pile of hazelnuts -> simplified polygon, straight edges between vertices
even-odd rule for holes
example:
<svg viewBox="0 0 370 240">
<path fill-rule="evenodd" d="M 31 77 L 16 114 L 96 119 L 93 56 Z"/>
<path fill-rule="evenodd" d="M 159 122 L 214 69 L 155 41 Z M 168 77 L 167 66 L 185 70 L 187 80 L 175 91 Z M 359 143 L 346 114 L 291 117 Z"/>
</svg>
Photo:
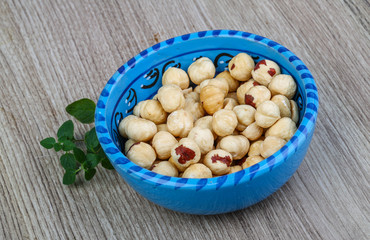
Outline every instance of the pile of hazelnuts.
<svg viewBox="0 0 370 240">
<path fill-rule="evenodd" d="M 273 61 L 265 59 L 255 64 L 251 56 L 245 53 L 240 53 L 231 59 L 228 65 L 228 71 L 221 72 L 215 77 L 216 70 L 212 61 L 206 57 L 199 58 L 189 66 L 187 72 L 179 68 L 172 67 L 166 70 L 162 79 L 163 85 L 152 99 L 139 102 L 134 108 L 133 113 L 122 120 L 119 125 L 119 132 L 123 137 L 128 139 L 125 144 L 124 154 L 133 162 L 142 167 L 163 175 L 187 178 L 210 178 L 236 172 L 249 167 L 272 155 L 277 151 L 294 135 L 299 116 L 296 102 L 292 99 L 296 92 L 297 86 L 291 75 L 281 74 L 280 67 Z M 190 86 L 190 81 L 197 85 L 194 89 Z"/>
</svg>

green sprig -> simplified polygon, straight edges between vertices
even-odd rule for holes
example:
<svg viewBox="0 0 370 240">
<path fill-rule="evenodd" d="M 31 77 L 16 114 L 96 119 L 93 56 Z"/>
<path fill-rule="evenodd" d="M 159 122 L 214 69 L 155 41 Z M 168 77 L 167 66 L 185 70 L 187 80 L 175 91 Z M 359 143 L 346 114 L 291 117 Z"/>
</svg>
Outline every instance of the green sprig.
<svg viewBox="0 0 370 240">
<path fill-rule="evenodd" d="M 86 132 L 83 140 L 75 139 L 74 134 L 74 125 L 72 120 L 68 120 L 60 126 L 57 132 L 57 139 L 50 137 L 43 139 L 40 143 L 45 149 L 53 149 L 57 152 L 63 150 L 64 152 L 60 157 L 60 162 L 65 171 L 63 178 L 63 184 L 68 185 L 72 184 L 76 181 L 76 176 L 80 171 L 84 171 L 85 180 L 89 181 L 96 175 L 96 168 L 100 162 L 103 168 L 110 169 L 114 169 L 101 147 L 96 134 L 95 127 Z M 94 119 L 94 114 L 96 105 L 92 100 L 84 98 L 72 103 L 66 107 L 66 111 L 82 123 L 87 124 L 93 123 Z M 86 147 L 86 152 L 76 146 L 76 142 L 82 142 Z"/>
</svg>

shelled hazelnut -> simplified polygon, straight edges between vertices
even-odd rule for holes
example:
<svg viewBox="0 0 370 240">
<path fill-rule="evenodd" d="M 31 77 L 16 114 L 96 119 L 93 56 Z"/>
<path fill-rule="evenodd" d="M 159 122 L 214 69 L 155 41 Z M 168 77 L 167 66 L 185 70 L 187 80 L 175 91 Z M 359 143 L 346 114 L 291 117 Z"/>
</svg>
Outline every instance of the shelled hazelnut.
<svg viewBox="0 0 370 240">
<path fill-rule="evenodd" d="M 151 140 L 153 136 L 157 133 L 157 126 L 151 121 L 141 118 L 135 117 L 137 118 L 129 118 L 126 122 L 125 127 L 124 125 L 124 130 L 128 138 L 132 139 L 139 142 L 145 142 Z"/>
<path fill-rule="evenodd" d="M 259 126 L 258 126 L 256 122 L 253 122 L 245 128 L 243 132 L 241 134 L 249 139 L 250 141 L 254 141 L 258 139 L 258 138 L 262 136 L 263 132 L 263 128 Z"/>
<path fill-rule="evenodd" d="M 199 162 L 201 155 L 200 149 L 196 142 L 193 140 L 189 138 L 182 138 L 171 150 L 171 158 L 168 160 L 171 162 L 176 166 L 178 170 L 182 172 L 188 167 L 192 164 Z"/>
<path fill-rule="evenodd" d="M 190 131 L 193 127 L 193 119 L 192 115 L 188 112 L 182 109 L 173 112 L 168 116 L 167 121 L 167 126 L 168 130 L 173 136 L 178 137 L 187 137 Z"/>
<path fill-rule="evenodd" d="M 249 105 L 238 105 L 233 108 L 233 110 L 237 117 L 239 123 L 243 124 L 243 125 L 247 126 L 251 124 L 255 121 L 255 117 L 256 109 L 253 107 Z"/>
<path fill-rule="evenodd" d="M 286 97 L 283 95 L 276 95 L 272 97 L 271 100 L 272 101 L 277 105 L 278 105 L 280 112 L 281 117 L 291 117 L 291 107 L 290 100 Z"/>
<path fill-rule="evenodd" d="M 140 166 L 147 169 L 151 167 L 153 163 L 156 159 L 156 154 L 153 148 L 148 144 L 144 142 L 137 142 L 133 144 L 132 144 L 129 149 L 127 149 L 126 155 L 131 161 Z"/>
<path fill-rule="evenodd" d="M 268 88 L 262 85 L 258 85 L 249 89 L 249 90 L 245 95 L 245 101 L 244 99 L 245 104 L 250 105 L 255 108 L 259 106 L 262 103 L 271 99 L 271 93 Z"/>
<path fill-rule="evenodd" d="M 178 85 L 181 89 L 185 89 L 189 87 L 189 78 L 186 72 L 183 70 L 179 68 L 171 67 L 165 71 L 162 77 L 162 85 L 173 84 Z"/>
<path fill-rule="evenodd" d="M 267 137 L 270 136 L 275 136 L 284 139 L 285 141 L 289 141 L 296 131 L 297 129 L 295 122 L 290 118 L 286 117 L 280 119 L 265 132 L 265 136 Z"/>
<path fill-rule="evenodd" d="M 229 71 L 224 71 L 215 76 L 217 77 L 215 78 L 222 78 L 226 80 L 229 86 L 229 92 L 234 92 L 236 91 L 240 84 L 240 82 L 232 77 Z"/>
<path fill-rule="evenodd" d="M 188 70 L 188 74 L 192 82 L 198 85 L 203 81 L 207 79 L 210 79 L 214 77 L 216 71 L 215 67 L 213 63 L 210 59 L 206 57 L 203 57 L 198 59 L 189 66 Z"/>
<path fill-rule="evenodd" d="M 260 85 L 260 84 L 252 79 L 251 79 L 246 82 L 240 85 L 237 90 L 236 95 L 237 93 L 237 99 L 240 105 L 241 104 L 246 104 L 245 100 L 246 100 L 245 96 L 246 94 L 252 87 Z"/>
<path fill-rule="evenodd" d="M 271 82 L 269 83 L 268 87 L 271 92 L 272 96 L 280 94 L 285 96 L 289 99 L 292 99 L 296 92 L 297 86 L 292 76 L 284 74 L 279 74 L 272 78 Z"/>
<path fill-rule="evenodd" d="M 201 89 L 206 86 L 214 86 L 220 89 L 221 89 L 224 94 L 224 97 L 226 97 L 229 91 L 229 87 L 228 83 L 225 79 L 221 78 L 215 78 L 213 79 L 209 79 L 205 80 L 199 85 Z"/>
<path fill-rule="evenodd" d="M 273 136 L 270 136 L 266 137 L 261 146 L 261 153 L 262 157 L 267 158 L 272 155 L 287 143 L 286 142 L 284 139 Z"/>
<path fill-rule="evenodd" d="M 229 135 L 233 133 L 238 123 L 237 117 L 235 113 L 231 110 L 228 110 L 222 109 L 220 110 L 219 110 L 213 114 L 212 123 L 212 128 L 215 133 L 219 136 L 225 136 Z"/>
<path fill-rule="evenodd" d="M 206 112 L 211 115 L 218 111 L 218 110 L 222 109 L 223 105 L 224 98 L 224 94 L 222 90 L 220 88 L 210 85 L 211 86 L 206 86 L 201 89 L 200 94 L 200 99 L 203 107 Z"/>
<path fill-rule="evenodd" d="M 135 115 L 151 121 L 155 123 L 156 124 L 161 124 L 166 122 L 167 116 L 167 112 L 165 112 L 160 103 L 156 100 L 145 100 L 136 105 L 133 111 Z"/>
<path fill-rule="evenodd" d="M 209 152 L 204 158 L 203 163 L 211 170 L 213 174 L 218 175 L 222 175 L 228 173 L 230 170 L 230 166 L 233 160 L 232 155 L 229 153 L 221 149 L 217 149 Z"/>
<path fill-rule="evenodd" d="M 271 126 L 279 119 L 280 119 L 280 112 L 279 108 L 274 102 L 270 101 L 266 101 L 257 107 L 257 109 L 255 115 L 255 120 L 257 125 L 264 128 L 267 128 Z"/>
<path fill-rule="evenodd" d="M 185 98 L 183 93 L 180 87 L 176 85 L 172 84 L 168 84 L 170 85 L 165 85 L 161 87 L 158 91 L 158 100 L 161 104 L 163 108 L 166 112 L 170 113 L 176 110 L 183 108 L 185 104 Z"/>
<path fill-rule="evenodd" d="M 258 155 L 254 155 L 256 156 L 251 156 L 247 158 L 246 159 L 244 163 L 243 162 L 242 167 L 243 169 L 248 168 L 262 161 L 263 159 L 264 161 L 264 158 Z"/>
<path fill-rule="evenodd" d="M 254 61 L 253 61 L 252 57 L 245 53 L 239 53 L 231 59 L 228 65 L 230 73 L 230 74 L 233 78 L 239 81 L 246 81 L 250 79 L 251 77 L 251 71 L 254 69 L 255 65 Z"/>
<path fill-rule="evenodd" d="M 290 100 L 291 112 L 291 118 L 297 125 L 299 118 L 299 112 L 297 103 L 293 100 Z"/>
<path fill-rule="evenodd" d="M 248 153 L 248 156 L 256 156 L 261 155 L 261 152 L 263 140 L 258 140 L 256 141 L 251 143 L 250 146 Z"/>
<path fill-rule="evenodd" d="M 255 67 L 252 71 L 251 73 L 254 80 L 263 85 L 266 86 L 270 83 L 272 78 L 277 75 L 280 74 L 280 67 L 274 62 L 270 60 L 265 59 L 258 62 Z"/>
<path fill-rule="evenodd" d="M 208 128 L 194 127 L 190 132 L 188 136 L 188 138 L 193 139 L 197 144 L 200 149 L 201 153 L 201 154 L 205 154 L 212 150 L 214 141 L 214 138 L 212 132 Z"/>
<path fill-rule="evenodd" d="M 210 178 L 212 177 L 212 173 L 210 169 L 208 167 L 201 163 L 196 163 L 191 165 L 183 172 L 182 177 L 185 178 Z"/>
<path fill-rule="evenodd" d="M 170 133 L 165 131 L 158 131 L 154 136 L 152 141 L 152 145 L 156 152 L 158 158 L 164 160 L 164 159 L 168 159 L 171 155 L 171 151 L 172 147 L 178 143 L 178 142 L 174 136 Z"/>
<path fill-rule="evenodd" d="M 244 157 L 248 152 L 250 144 L 248 139 L 245 137 L 241 135 L 231 135 L 223 138 L 221 140 L 217 145 L 217 148 L 222 149 L 230 153 L 232 156 L 234 160 L 238 160 Z"/>
<path fill-rule="evenodd" d="M 151 171 L 155 172 L 156 173 L 164 175 L 173 177 L 177 177 L 178 175 L 178 171 L 177 169 L 171 162 L 167 161 L 160 161 L 159 163 L 155 164 Z"/>
<path fill-rule="evenodd" d="M 223 104 L 223 109 L 229 110 L 233 110 L 234 107 L 238 105 L 238 103 L 235 99 L 231 98 L 225 98 Z"/>
</svg>

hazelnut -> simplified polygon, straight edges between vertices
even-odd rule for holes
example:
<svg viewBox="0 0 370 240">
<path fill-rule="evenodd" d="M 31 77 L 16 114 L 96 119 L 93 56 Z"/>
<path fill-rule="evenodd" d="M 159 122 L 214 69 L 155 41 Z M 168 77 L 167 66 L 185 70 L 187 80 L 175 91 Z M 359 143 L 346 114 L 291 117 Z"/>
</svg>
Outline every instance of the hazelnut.
<svg viewBox="0 0 370 240">
<path fill-rule="evenodd" d="M 215 77 L 218 78 L 222 78 L 226 80 L 229 86 L 229 92 L 235 92 L 239 86 L 240 84 L 240 82 L 232 77 L 229 71 L 224 71 L 220 73 Z"/>
<path fill-rule="evenodd" d="M 203 107 L 206 112 L 211 115 L 222 108 L 224 99 L 224 94 L 220 88 L 210 85 L 211 86 L 206 86 L 201 89 L 200 95 L 200 99 Z"/>
<path fill-rule="evenodd" d="M 286 117 L 280 119 L 266 131 L 265 135 L 266 137 L 271 136 L 275 136 L 284 139 L 285 141 L 289 141 L 292 136 L 293 136 L 297 129 L 295 122 L 290 118 Z"/>
<path fill-rule="evenodd" d="M 195 92 L 190 92 L 185 94 L 184 97 L 185 95 L 185 100 L 190 99 L 194 100 L 196 102 L 200 102 L 200 94 L 194 91 Z"/>
<path fill-rule="evenodd" d="M 238 123 L 237 117 L 235 113 L 231 110 L 228 110 L 222 109 L 214 113 L 212 120 L 212 128 L 215 133 L 219 136 L 225 136 L 229 135 L 233 133 Z"/>
<path fill-rule="evenodd" d="M 261 152 L 263 140 L 258 140 L 252 143 L 251 144 L 248 152 L 248 156 L 256 156 L 261 155 Z"/>
<path fill-rule="evenodd" d="M 209 86 L 214 86 L 220 88 L 224 94 L 224 97 L 226 97 L 229 91 L 229 86 L 226 80 L 222 78 L 216 78 L 212 79 L 209 79 L 205 80 L 199 85 L 201 88 L 201 89 L 206 86 L 211 85 Z"/>
<path fill-rule="evenodd" d="M 246 81 L 250 79 L 251 77 L 251 71 L 254 69 L 255 65 L 253 60 L 252 57 L 245 53 L 239 53 L 231 59 L 228 65 L 229 71 L 231 76 L 235 79 L 239 81 Z"/>
<path fill-rule="evenodd" d="M 233 166 L 232 167 L 231 165 L 230 170 L 228 174 L 230 174 L 243 170 L 243 168 L 241 166 L 237 165 Z"/>
<path fill-rule="evenodd" d="M 183 89 L 182 91 L 186 99 L 186 95 L 192 92 L 193 92 L 193 91 L 192 87 L 188 87 L 190 88 Z"/>
<path fill-rule="evenodd" d="M 172 112 L 168 117 L 167 122 L 167 126 L 168 130 L 173 136 L 178 137 L 187 137 L 190 131 L 193 127 L 193 119 L 192 115 L 188 112 L 182 109 Z"/>
<path fill-rule="evenodd" d="M 172 84 L 168 84 L 170 85 L 165 85 L 161 87 L 158 91 L 158 99 L 161 104 L 163 108 L 166 112 L 170 113 L 176 110 L 183 108 L 185 104 L 185 98 L 180 87 L 176 85 Z"/>
<path fill-rule="evenodd" d="M 195 127 L 189 132 L 188 138 L 192 139 L 196 142 L 200 149 L 201 153 L 201 154 L 205 154 L 212 150 L 214 141 L 214 138 L 212 133 L 210 129 L 207 128 Z"/>
<path fill-rule="evenodd" d="M 239 122 L 238 123 L 236 127 L 236 131 L 237 130 L 241 132 L 243 132 L 246 128 L 247 126 Z"/>
<path fill-rule="evenodd" d="M 227 98 L 231 98 L 237 101 L 238 103 L 237 93 L 235 92 L 229 92 L 226 97 Z"/>
<path fill-rule="evenodd" d="M 127 151 L 126 155 L 131 161 L 140 166 L 144 168 L 150 168 L 156 159 L 156 154 L 154 150 L 149 144 L 142 142 L 139 142 L 132 144 L 130 148 Z"/>
<path fill-rule="evenodd" d="M 158 133 L 160 131 L 167 131 L 168 132 L 167 124 L 165 123 L 163 124 L 159 124 L 157 125 L 157 129 Z"/>
<path fill-rule="evenodd" d="M 192 115 L 193 119 L 194 122 L 205 115 L 205 112 L 203 108 L 201 103 L 199 102 L 194 101 L 194 99 L 192 98 L 186 98 L 185 103 L 185 105 L 184 110 L 188 112 Z"/>
<path fill-rule="evenodd" d="M 167 161 L 161 161 L 153 167 L 151 171 L 155 172 L 156 173 L 164 175 L 173 177 L 177 177 L 178 175 L 178 171 L 177 169 L 171 162 Z"/>
<path fill-rule="evenodd" d="M 262 103 L 268 100 L 270 100 L 271 96 L 271 91 L 270 93 L 269 89 L 262 85 L 258 85 L 251 88 L 249 90 L 245 95 L 245 104 L 250 105 L 255 108 L 259 106 Z"/>
<path fill-rule="evenodd" d="M 194 89 L 194 92 L 198 93 L 199 94 L 200 94 L 201 88 L 198 84 Z"/>
<path fill-rule="evenodd" d="M 157 133 L 157 126 L 151 121 L 145 119 L 139 118 L 135 117 L 137 118 L 131 118 L 126 122 L 125 127 L 125 132 L 128 137 L 128 138 L 132 139 L 136 141 L 145 142 L 151 140 L 153 136 Z"/>
<path fill-rule="evenodd" d="M 256 109 L 253 107 L 249 105 L 239 105 L 235 107 L 234 106 L 233 110 L 237 117 L 239 123 L 243 124 L 243 125 L 247 126 L 254 122 L 255 121 L 255 117 Z"/>
<path fill-rule="evenodd" d="M 240 105 L 241 104 L 245 104 L 245 95 L 252 87 L 260 85 L 260 84 L 252 79 L 251 79 L 239 86 L 236 93 L 237 93 L 237 99 Z"/>
<path fill-rule="evenodd" d="M 221 149 L 217 149 L 211 151 L 205 156 L 203 161 L 206 166 L 211 170 L 213 174 L 218 175 L 222 175 L 228 173 L 230 170 L 230 166 L 232 162 L 233 159 L 231 154 Z"/>
<path fill-rule="evenodd" d="M 281 117 L 291 117 L 291 108 L 289 99 L 283 95 L 276 95 L 271 98 L 271 99 L 274 103 L 278 105 L 280 112 Z"/>
<path fill-rule="evenodd" d="M 137 142 L 131 139 L 129 139 L 125 142 L 124 151 L 125 155 L 129 149 L 130 149 L 133 144 L 137 143 Z"/>
<path fill-rule="evenodd" d="M 212 133 L 215 139 L 217 136 L 214 132 L 212 128 L 212 118 L 213 120 L 212 116 L 205 116 L 201 118 L 200 118 L 194 123 L 194 127 L 209 128 L 207 129 L 211 130 Z"/>
<path fill-rule="evenodd" d="M 280 74 L 280 67 L 274 62 L 273 61 L 264 59 L 258 62 L 255 67 L 251 72 L 253 79 L 261 84 L 266 86 L 270 83 L 272 78 L 277 75 Z"/>
<path fill-rule="evenodd" d="M 245 137 L 241 135 L 231 135 L 229 136 L 223 137 L 219 143 L 218 142 L 217 148 L 222 149 L 230 153 L 232 156 L 234 160 L 238 160 L 242 158 L 248 153 L 249 147 L 249 140 Z"/>
<path fill-rule="evenodd" d="M 201 155 L 200 149 L 199 147 L 194 140 L 187 138 L 182 138 L 171 150 L 171 158 L 168 160 L 171 162 L 176 166 L 178 170 L 182 172 L 188 167 L 192 164 L 199 162 Z"/>
<path fill-rule="evenodd" d="M 210 169 L 206 166 L 205 165 L 200 163 L 195 163 L 197 164 L 193 164 L 187 168 L 184 172 L 182 176 L 184 178 L 210 178 L 212 177 L 212 173 Z"/>
<path fill-rule="evenodd" d="M 207 79 L 210 79 L 214 77 L 216 71 L 215 67 L 213 63 L 210 59 L 206 57 L 203 57 L 198 59 L 189 66 L 188 70 L 188 74 L 192 82 L 198 85 L 203 81 Z"/>
<path fill-rule="evenodd" d="M 251 141 L 254 141 L 258 139 L 263 133 L 263 128 L 257 125 L 256 122 L 251 123 L 253 124 L 248 125 L 245 129 L 241 134 L 246 137 Z"/>
<path fill-rule="evenodd" d="M 254 165 L 262 161 L 263 160 L 265 159 L 258 155 L 256 156 L 252 156 L 248 157 L 242 165 L 242 168 L 245 169 Z"/>
<path fill-rule="evenodd" d="M 127 122 L 133 119 L 138 119 L 138 117 L 133 115 L 129 115 L 127 116 L 123 119 L 121 121 L 119 124 L 119 129 L 118 129 L 121 136 L 125 138 L 129 138 L 128 137 L 125 130 Z"/>
<path fill-rule="evenodd" d="M 256 124 L 261 127 L 266 128 L 270 127 L 271 126 L 279 119 L 280 119 L 280 112 L 279 108 L 274 102 L 270 101 L 266 101 L 257 107 L 257 109 L 255 115 Z"/>
<path fill-rule="evenodd" d="M 171 155 L 171 150 L 174 145 L 178 143 L 178 142 L 174 136 L 170 133 L 165 131 L 160 131 L 155 134 L 152 141 L 152 145 L 156 152 L 159 159 L 168 159 Z"/>
<path fill-rule="evenodd" d="M 237 100 L 236 100 L 232 98 L 225 98 L 223 104 L 223 109 L 229 110 L 233 110 L 234 107 L 238 105 L 238 104 Z"/>
<path fill-rule="evenodd" d="M 299 119 L 299 114 L 298 107 L 297 103 L 293 100 L 290 100 L 291 112 L 291 117 L 293 121 L 297 124 Z"/>
<path fill-rule="evenodd" d="M 189 87 L 189 78 L 186 72 L 183 70 L 179 68 L 171 67 L 164 72 L 162 79 L 162 85 L 173 84 L 178 85 L 181 89 L 185 89 Z"/>
<path fill-rule="evenodd" d="M 279 74 L 272 78 L 271 82 L 269 83 L 268 87 L 271 92 L 272 96 L 280 94 L 285 96 L 289 99 L 292 99 L 296 92 L 297 86 L 292 76 L 284 74 Z"/>
<path fill-rule="evenodd" d="M 157 124 L 165 123 L 167 118 L 167 114 L 162 107 L 162 105 L 156 100 L 146 100 L 140 102 L 135 106 L 134 110 L 134 114 L 138 116 L 151 121 Z"/>
<path fill-rule="evenodd" d="M 286 142 L 284 139 L 273 136 L 267 136 L 261 145 L 261 153 L 262 157 L 267 158 L 272 155 L 276 152 L 287 143 Z"/>
</svg>

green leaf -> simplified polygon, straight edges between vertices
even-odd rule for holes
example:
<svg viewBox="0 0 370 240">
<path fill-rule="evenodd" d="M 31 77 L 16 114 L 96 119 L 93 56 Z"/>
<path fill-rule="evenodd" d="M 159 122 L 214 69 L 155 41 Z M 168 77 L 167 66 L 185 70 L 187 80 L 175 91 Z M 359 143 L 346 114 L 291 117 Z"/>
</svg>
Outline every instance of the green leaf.
<svg viewBox="0 0 370 240">
<path fill-rule="evenodd" d="M 96 105 L 95 104 L 92 100 L 84 98 L 79 100 L 72 103 L 66 107 L 66 111 L 71 115 L 73 116 L 82 123 L 87 123 L 85 124 L 92 123 L 94 120 L 94 114 Z"/>
<path fill-rule="evenodd" d="M 107 157 L 105 159 L 104 157 L 101 161 L 101 165 L 106 169 L 107 169 L 111 170 L 115 168 L 113 166 Z"/>
<path fill-rule="evenodd" d="M 61 150 L 62 149 L 62 145 L 58 143 L 55 143 L 54 146 L 53 145 L 55 151 L 57 152 Z"/>
<path fill-rule="evenodd" d="M 95 127 L 93 128 L 85 134 L 85 140 L 84 138 L 86 145 L 87 149 L 91 151 L 92 152 L 96 153 L 96 152 L 100 146 L 95 129 Z"/>
<path fill-rule="evenodd" d="M 67 137 L 66 138 L 71 140 L 73 139 L 74 127 L 73 122 L 71 120 L 67 120 L 69 121 L 64 122 L 58 130 L 57 135 L 58 139 L 63 139 L 63 137 Z"/>
<path fill-rule="evenodd" d="M 94 176 L 96 172 L 96 170 L 97 169 L 93 168 L 88 170 L 85 172 L 85 179 L 88 181 L 90 181 Z"/>
<path fill-rule="evenodd" d="M 74 149 L 73 147 L 73 153 L 76 160 L 80 163 L 81 163 L 85 162 L 86 158 L 86 156 L 84 152 L 79 148 L 75 147 Z"/>
<path fill-rule="evenodd" d="M 98 156 L 98 155 L 90 153 L 86 155 L 86 160 L 83 164 L 83 167 L 86 169 L 90 169 L 94 168 L 98 165 L 100 161 L 98 160 L 100 160 Z"/>
<path fill-rule="evenodd" d="M 40 142 L 40 143 L 44 148 L 49 149 L 53 148 L 54 145 L 56 141 L 55 140 L 53 137 L 48 137 L 50 138 L 46 138 L 41 141 Z"/>
<path fill-rule="evenodd" d="M 75 143 L 71 142 L 73 141 L 67 140 L 63 143 L 62 149 L 65 151 L 70 151 L 74 149 L 75 147 Z"/>
<path fill-rule="evenodd" d="M 76 161 L 73 154 L 71 153 L 66 153 L 60 157 L 60 161 L 63 168 L 67 170 L 75 170 L 77 166 L 76 163 Z"/>
<path fill-rule="evenodd" d="M 58 138 L 58 142 L 61 143 L 63 143 L 68 140 L 69 141 L 67 137 L 65 136 Z"/>
<path fill-rule="evenodd" d="M 76 178 L 76 174 L 74 170 L 67 170 L 64 175 L 63 178 L 63 184 L 68 185 L 73 184 L 75 182 Z"/>
</svg>

